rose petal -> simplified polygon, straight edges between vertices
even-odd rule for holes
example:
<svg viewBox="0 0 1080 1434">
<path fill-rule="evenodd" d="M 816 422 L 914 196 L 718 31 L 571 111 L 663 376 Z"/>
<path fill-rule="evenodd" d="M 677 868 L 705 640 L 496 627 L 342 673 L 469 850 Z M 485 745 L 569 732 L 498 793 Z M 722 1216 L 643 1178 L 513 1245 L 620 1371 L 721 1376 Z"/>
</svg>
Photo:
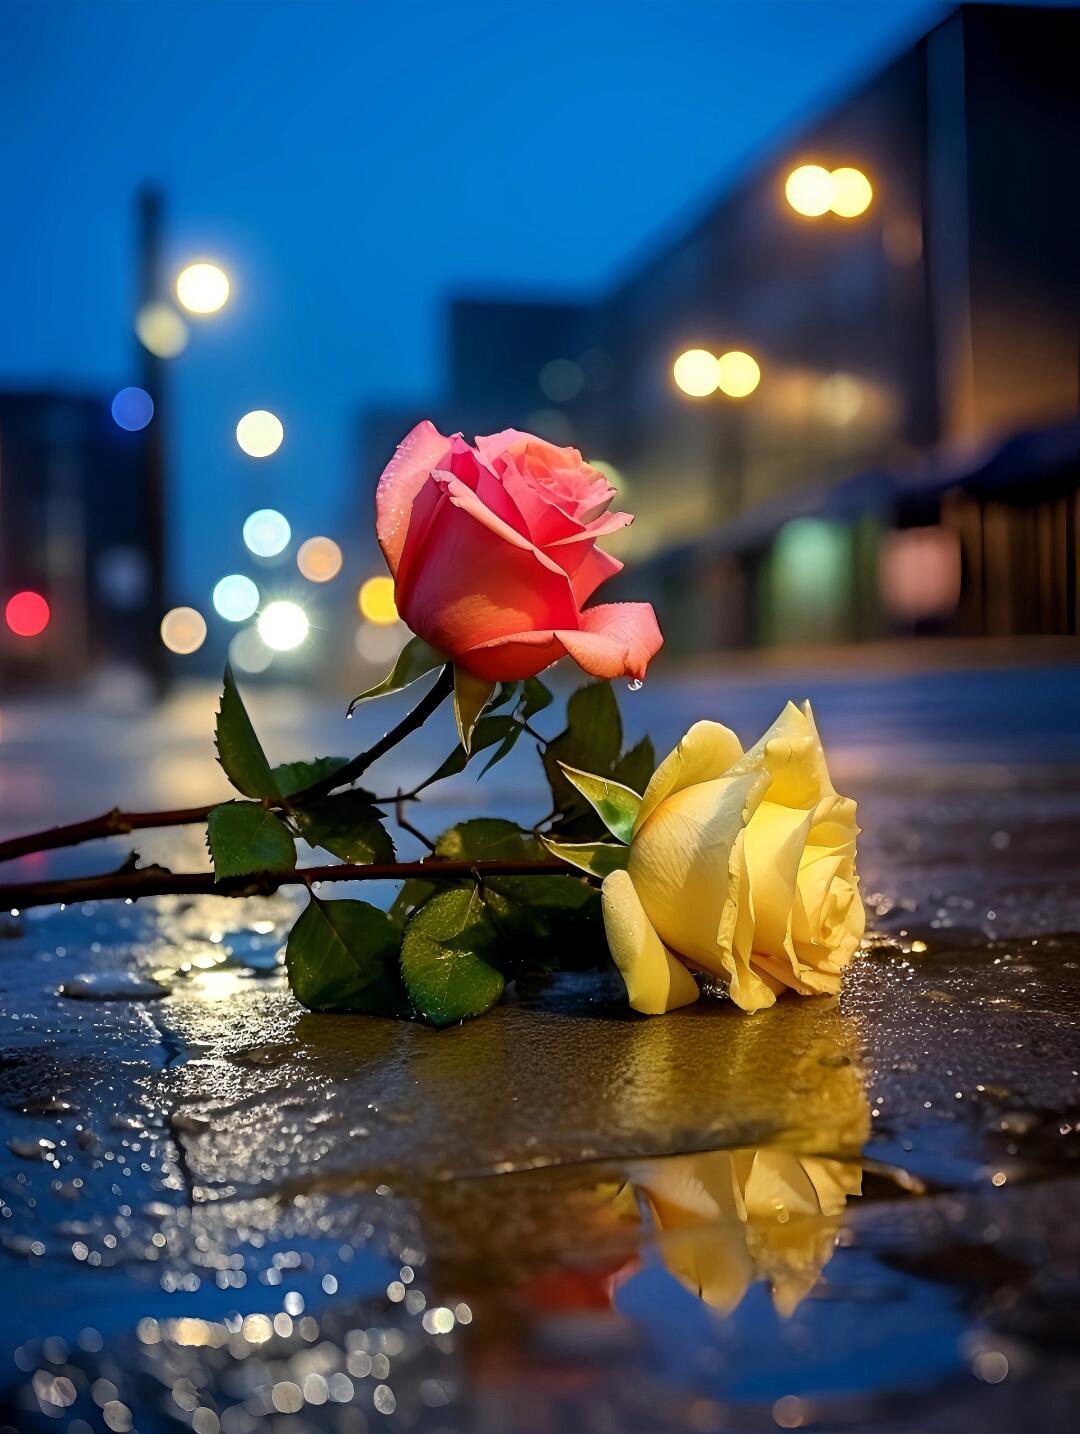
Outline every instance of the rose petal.
<svg viewBox="0 0 1080 1434">
<path fill-rule="evenodd" d="M 659 1014 L 696 1001 L 699 995 L 698 987 L 690 974 L 663 945 L 647 917 L 628 874 L 624 871 L 615 871 L 605 878 L 602 888 L 602 906 L 609 948 L 623 978 L 631 1007 L 645 1014 Z"/>
<path fill-rule="evenodd" d="M 571 583 L 578 605 L 584 604 L 600 585 L 623 570 L 624 564 L 618 559 L 598 548 L 591 548 L 586 554 L 583 560 L 571 577 Z"/>
<path fill-rule="evenodd" d="M 429 420 L 425 420 L 415 426 L 397 447 L 395 454 L 381 475 L 376 491 L 376 528 L 378 541 L 391 572 L 396 574 L 400 557 L 405 544 L 414 502 L 433 469 L 446 461 L 452 442 L 440 433 Z"/>
<path fill-rule="evenodd" d="M 572 658 L 590 675 L 601 678 L 629 676 L 639 680 L 644 678 L 649 662 L 664 642 L 652 606 L 647 603 L 603 604 L 580 613 L 580 628 L 576 631 L 556 630 L 556 634 Z"/>
<path fill-rule="evenodd" d="M 659 766 L 647 786 L 635 824 L 635 833 L 659 804 L 668 796 L 698 783 L 722 777 L 734 763 L 742 757 L 742 748 L 738 738 L 730 729 L 716 722 L 700 721 L 692 726 L 677 746 Z"/>
</svg>

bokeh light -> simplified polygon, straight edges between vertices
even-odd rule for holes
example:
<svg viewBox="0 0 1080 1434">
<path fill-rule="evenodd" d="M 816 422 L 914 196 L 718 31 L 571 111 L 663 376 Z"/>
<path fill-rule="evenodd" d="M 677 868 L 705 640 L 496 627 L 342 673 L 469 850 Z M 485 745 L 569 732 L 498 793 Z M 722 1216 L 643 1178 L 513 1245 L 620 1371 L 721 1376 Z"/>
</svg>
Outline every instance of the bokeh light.
<svg viewBox="0 0 1080 1434">
<path fill-rule="evenodd" d="M 257 624 L 258 635 L 266 646 L 276 651 L 286 651 L 298 647 L 307 637 L 309 630 L 309 621 L 302 608 L 292 601 L 280 600 L 270 603 L 260 614 Z"/>
<path fill-rule="evenodd" d="M 24 638 L 31 638 L 39 635 L 48 625 L 51 615 L 48 601 L 40 594 L 31 590 L 23 590 L 10 597 L 5 608 L 5 621 L 11 632 L 17 636 Z"/>
<path fill-rule="evenodd" d="M 252 512 L 243 524 L 243 540 L 248 549 L 258 557 L 273 557 L 282 552 L 291 540 L 291 529 L 287 519 L 279 512 L 270 508 Z"/>
<path fill-rule="evenodd" d="M 741 351 L 731 351 L 724 354 L 717 360 L 718 380 L 718 387 L 727 397 L 738 398 L 746 397 L 758 387 L 761 377 L 761 370 L 756 360 L 748 353 Z"/>
<path fill-rule="evenodd" d="M 584 376 L 579 365 L 573 361 L 565 358 L 558 358 L 545 363 L 539 372 L 538 383 L 541 391 L 548 400 L 557 403 L 569 402 L 580 394 L 584 385 Z"/>
<path fill-rule="evenodd" d="M 229 661 L 237 670 L 250 674 L 257 674 L 267 670 L 273 659 L 273 650 L 265 644 L 256 627 L 245 627 L 235 634 L 229 644 Z"/>
<path fill-rule="evenodd" d="M 867 177 L 858 168 L 842 167 L 832 171 L 833 195 L 830 208 L 837 215 L 844 218 L 856 218 L 866 211 L 873 199 L 873 190 Z"/>
<path fill-rule="evenodd" d="M 281 445 L 284 435 L 283 425 L 277 416 L 267 410 L 255 410 L 245 414 L 238 422 L 236 428 L 236 439 L 241 449 L 251 457 L 262 458 L 272 455 Z"/>
<path fill-rule="evenodd" d="M 380 626 L 367 622 L 362 622 L 357 629 L 354 640 L 357 655 L 364 661 L 374 666 L 389 668 L 410 636 L 405 624 L 399 622 L 392 626 Z"/>
<path fill-rule="evenodd" d="M 338 575 L 344 562 L 341 549 L 335 541 L 325 536 L 316 536 L 305 541 L 300 547 L 297 554 L 297 565 L 302 575 L 311 582 L 322 583 L 330 581 Z"/>
<path fill-rule="evenodd" d="M 828 170 L 819 165 L 810 164 L 796 167 L 788 176 L 785 186 L 785 195 L 790 206 L 798 213 L 806 217 L 819 217 L 828 212 L 833 203 L 835 189 L 833 177 Z"/>
<path fill-rule="evenodd" d="M 216 611 L 226 620 L 234 622 L 244 621 L 254 613 L 259 604 L 259 589 L 249 577 L 241 574 L 231 574 L 220 579 L 213 589 L 213 604 Z"/>
<path fill-rule="evenodd" d="M 605 460 L 590 457 L 587 461 L 590 467 L 603 476 L 616 491 L 620 499 L 625 500 L 627 491 L 627 481 L 624 474 L 613 464 Z"/>
<path fill-rule="evenodd" d="M 156 357 L 163 359 L 175 358 L 184 351 L 188 342 L 188 328 L 183 318 L 170 303 L 155 300 L 145 305 L 139 310 L 135 322 L 136 335 L 145 348 Z"/>
<path fill-rule="evenodd" d="M 162 642 L 170 651 L 179 655 L 190 655 L 199 649 L 204 643 L 207 633 L 207 625 L 202 615 L 194 608 L 182 606 L 170 610 L 161 621 L 160 632 Z"/>
<path fill-rule="evenodd" d="M 228 277 L 219 266 L 208 262 L 196 262 L 185 267 L 178 276 L 176 284 L 177 297 L 184 308 L 195 314 L 208 314 L 218 312 L 228 299 L 230 288 Z"/>
<path fill-rule="evenodd" d="M 693 397 L 706 397 L 715 391 L 719 383 L 718 361 L 712 353 L 703 349 L 690 349 L 680 354 L 673 366 L 673 375 L 676 385 L 686 394 Z"/>
<path fill-rule="evenodd" d="M 394 592 L 394 580 L 388 576 L 379 575 L 368 578 L 360 587 L 358 595 L 358 604 L 360 612 L 367 621 L 379 626 L 388 626 L 398 621 L 398 612 L 396 606 Z"/>
<path fill-rule="evenodd" d="M 140 387 L 130 386 L 118 391 L 112 400 L 111 411 L 114 422 L 122 429 L 133 432 L 143 430 L 150 422 L 154 413 L 154 403 L 149 393 Z"/>
</svg>

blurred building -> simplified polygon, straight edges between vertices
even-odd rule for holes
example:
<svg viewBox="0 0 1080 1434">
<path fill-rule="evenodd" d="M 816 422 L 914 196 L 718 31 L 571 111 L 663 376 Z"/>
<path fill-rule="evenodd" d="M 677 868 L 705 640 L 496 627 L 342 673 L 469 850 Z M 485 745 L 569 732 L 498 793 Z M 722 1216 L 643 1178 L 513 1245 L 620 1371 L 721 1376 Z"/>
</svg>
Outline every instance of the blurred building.
<svg viewBox="0 0 1080 1434">
<path fill-rule="evenodd" d="M 612 466 L 638 519 L 623 554 L 638 559 L 632 590 L 658 602 L 671 646 L 689 651 L 738 644 L 862 638 L 904 631 L 1077 632 L 1076 537 L 1080 384 L 1078 198 L 1071 174 L 1080 114 L 1075 68 L 1080 22 L 1076 10 L 964 5 L 840 104 L 750 167 L 694 224 L 647 257 L 595 305 L 546 305 L 509 299 L 459 300 L 451 307 L 449 394 L 432 415 L 468 432 L 522 425 Z M 689 365 L 689 388 L 709 386 L 708 356 L 721 357 L 721 387 L 695 398 L 672 381 L 678 355 L 703 349 L 704 383 Z"/>
<path fill-rule="evenodd" d="M 141 664 L 154 654 L 159 616 L 151 607 L 152 554 L 149 547 L 143 457 L 144 434 L 122 429 L 111 414 L 109 401 L 100 397 L 38 392 L 0 392 L 0 691 L 54 679 L 70 681 L 104 660 Z"/>
</svg>

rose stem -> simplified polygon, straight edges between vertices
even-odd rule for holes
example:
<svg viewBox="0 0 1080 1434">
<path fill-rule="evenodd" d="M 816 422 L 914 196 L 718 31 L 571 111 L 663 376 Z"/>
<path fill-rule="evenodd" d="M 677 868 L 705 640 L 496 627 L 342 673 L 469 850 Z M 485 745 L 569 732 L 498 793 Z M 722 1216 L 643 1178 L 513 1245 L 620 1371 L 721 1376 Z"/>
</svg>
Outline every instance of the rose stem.
<svg viewBox="0 0 1080 1434">
<path fill-rule="evenodd" d="M 143 897 L 165 895 L 217 895 L 225 897 L 267 896 L 283 886 L 332 882 L 418 879 L 429 880 L 563 874 L 586 878 L 579 869 L 555 857 L 534 859 L 478 860 L 431 859 L 408 862 L 359 865 L 342 863 L 276 872 L 261 872 L 216 882 L 212 873 L 174 873 L 158 866 L 76 878 L 0 885 L 0 912 L 56 904 L 120 898 L 135 900 Z"/>
<path fill-rule="evenodd" d="M 137 830 L 186 825 L 205 822 L 215 802 L 204 806 L 148 812 L 126 812 L 115 808 L 101 816 L 0 841 L 0 861 L 11 860 L 28 854 L 77 845 L 90 840 L 128 834 Z M 404 738 L 419 728 L 453 690 L 453 667 L 447 663 L 434 685 L 415 707 L 370 748 L 355 757 L 343 767 L 288 798 L 289 807 L 309 801 L 355 781 L 370 766 Z M 268 806 L 277 807 L 282 803 L 268 802 Z"/>
</svg>

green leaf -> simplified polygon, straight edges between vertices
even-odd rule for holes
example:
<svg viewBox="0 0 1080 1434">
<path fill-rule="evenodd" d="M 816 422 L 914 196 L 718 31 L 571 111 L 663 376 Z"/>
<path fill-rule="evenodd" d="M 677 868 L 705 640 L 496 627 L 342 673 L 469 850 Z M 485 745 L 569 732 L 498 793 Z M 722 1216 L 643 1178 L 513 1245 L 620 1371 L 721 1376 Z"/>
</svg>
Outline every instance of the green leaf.
<svg viewBox="0 0 1080 1434">
<path fill-rule="evenodd" d="M 518 681 L 500 683 L 497 692 L 488 705 L 488 710 L 493 712 L 504 706 L 515 696 L 519 685 Z"/>
<path fill-rule="evenodd" d="M 293 927 L 286 947 L 286 965 L 291 989 L 298 1000 L 310 1009 L 355 1011 L 391 1016 L 407 1016 L 411 1013 L 398 966 L 399 934 L 385 913 L 365 902 L 354 900 L 321 901 L 313 896 Z"/>
<path fill-rule="evenodd" d="M 418 878 L 411 878 L 404 881 L 389 910 L 389 917 L 398 928 L 403 927 L 411 916 L 440 890 L 448 890 L 446 882 L 436 882 Z"/>
<path fill-rule="evenodd" d="M 650 737 L 645 736 L 637 744 L 622 755 L 612 768 L 612 775 L 616 780 L 636 793 L 643 795 L 656 767 L 655 751 Z"/>
<path fill-rule="evenodd" d="M 367 864 L 393 861 L 395 855 L 393 842 L 383 823 L 381 814 L 361 792 L 349 791 L 317 799 L 296 812 L 296 821 L 302 835 L 310 846 L 323 848 L 347 862 Z"/>
<path fill-rule="evenodd" d="M 215 743 L 220 763 L 233 786 L 247 797 L 277 799 L 280 795 L 265 755 L 257 737 L 235 683 L 229 664 L 225 666 L 223 690 L 215 727 Z"/>
<path fill-rule="evenodd" d="M 493 818 L 476 818 L 459 823 L 443 832 L 436 840 L 436 855 L 450 859 L 461 860 L 528 859 L 543 855 L 543 848 L 534 836 L 508 820 Z"/>
<path fill-rule="evenodd" d="M 615 870 L 625 869 L 629 858 L 629 846 L 607 842 L 563 843 L 544 836 L 543 844 L 552 854 L 578 867 L 591 875 L 602 879 Z"/>
<path fill-rule="evenodd" d="M 481 778 L 495 765 L 506 757 L 513 749 L 525 729 L 516 721 L 506 734 L 496 751 L 480 771 L 477 780 Z"/>
<path fill-rule="evenodd" d="M 401 650 L 390 674 L 381 682 L 354 698 L 348 710 L 350 715 L 360 703 L 401 690 L 450 660 L 446 655 L 431 647 L 420 638 L 414 637 Z"/>
<path fill-rule="evenodd" d="M 589 772 L 609 773 L 620 752 L 622 737 L 621 721 L 616 700 L 608 681 L 584 685 L 572 694 L 567 705 L 567 728 L 547 744 L 542 759 L 556 811 L 560 814 L 560 830 L 563 834 L 585 837 L 597 830 L 597 824 L 589 805 L 562 772 L 562 764 Z"/>
<path fill-rule="evenodd" d="M 467 754 L 471 753 L 473 732 L 481 713 L 495 692 L 496 684 L 473 675 L 455 663 L 454 672 L 454 711 L 460 743 Z"/>
<path fill-rule="evenodd" d="M 401 950 L 401 968 L 405 984 L 418 1009 L 436 1026 L 445 1026 L 485 1012 L 499 1000 L 504 988 L 504 976 L 484 959 L 492 950 L 496 936 L 484 905 L 475 887 L 440 891 L 412 917 L 405 928 Z"/>
<path fill-rule="evenodd" d="M 483 895 L 502 939 L 488 960 L 499 967 L 508 979 L 526 968 L 579 969 L 604 965 L 609 959 L 604 931 L 600 891 L 573 875 L 529 876 L 489 878 L 483 884 Z"/>
<path fill-rule="evenodd" d="M 335 772 L 347 765 L 349 759 L 340 757 L 321 757 L 306 761 L 297 761 L 277 765 L 271 770 L 277 787 L 282 796 L 287 797 L 331 776 Z"/>
<path fill-rule="evenodd" d="M 280 818 L 259 803 L 230 801 L 216 806 L 210 810 L 207 820 L 207 840 L 217 879 L 265 871 L 287 871 L 295 867 L 295 848 L 293 839 Z"/>
<path fill-rule="evenodd" d="M 594 775 L 562 764 L 562 770 L 569 781 L 591 804 L 609 831 L 622 842 L 629 843 L 641 803 L 641 796 L 609 778 Z"/>
<path fill-rule="evenodd" d="M 526 721 L 549 706 L 554 700 L 553 694 L 536 676 L 525 679 L 521 707 L 521 714 Z"/>
<path fill-rule="evenodd" d="M 504 714 L 480 717 L 473 730 L 471 753 L 467 753 L 460 742 L 435 772 L 414 790 L 418 793 L 438 781 L 461 772 L 466 766 L 470 756 L 512 736 L 522 730 L 519 724 L 510 716 Z"/>
</svg>

